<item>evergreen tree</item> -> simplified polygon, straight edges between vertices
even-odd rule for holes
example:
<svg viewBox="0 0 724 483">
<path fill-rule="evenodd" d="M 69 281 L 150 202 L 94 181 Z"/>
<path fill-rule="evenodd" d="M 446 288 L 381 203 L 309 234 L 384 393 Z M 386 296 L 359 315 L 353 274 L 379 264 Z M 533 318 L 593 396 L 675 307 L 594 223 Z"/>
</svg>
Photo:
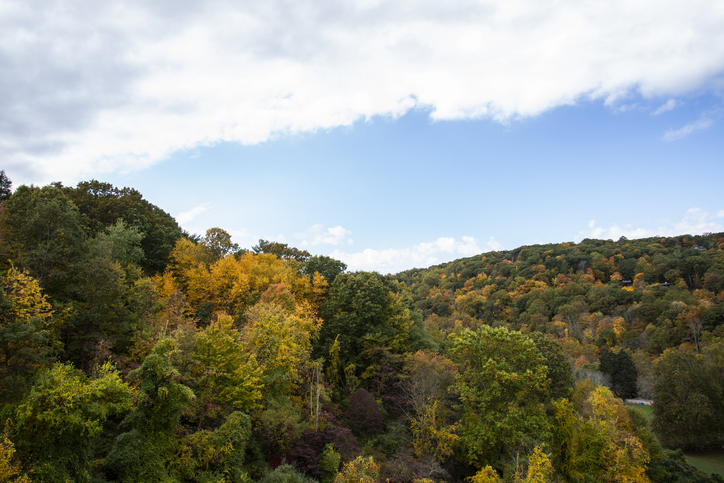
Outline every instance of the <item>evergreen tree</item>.
<svg viewBox="0 0 724 483">
<path fill-rule="evenodd" d="M 4 170 L 0 170 L 0 202 L 4 201 L 10 197 L 12 193 L 12 183 L 10 179 L 6 175 Z"/>
<path fill-rule="evenodd" d="M 606 350 L 599 356 L 601 372 L 609 376 L 611 381 L 612 390 L 617 397 L 626 398 L 634 397 L 638 393 L 637 384 L 638 372 L 632 358 L 628 352 L 622 350 L 617 353 Z"/>
</svg>

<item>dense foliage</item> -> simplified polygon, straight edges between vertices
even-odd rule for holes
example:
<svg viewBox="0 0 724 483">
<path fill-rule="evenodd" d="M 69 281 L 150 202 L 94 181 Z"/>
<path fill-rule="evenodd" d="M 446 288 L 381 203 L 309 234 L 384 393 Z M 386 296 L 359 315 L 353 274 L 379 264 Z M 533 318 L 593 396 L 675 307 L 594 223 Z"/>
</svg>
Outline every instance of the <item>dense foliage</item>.
<svg viewBox="0 0 724 483">
<path fill-rule="evenodd" d="M 693 471 L 674 449 L 718 447 L 724 440 L 724 234 L 632 240 L 591 240 L 487 253 L 434 267 L 385 276 L 367 272 L 347 272 L 343 262 L 263 239 L 250 250 L 241 249 L 222 228 L 211 228 L 202 237 L 183 233 L 172 217 L 133 190 L 99 182 L 16 188 L 0 171 L 0 432 L 0 481 L 17 482 L 361 482 L 625 482 L 722 481 Z M 654 399 L 653 430 L 638 412 L 628 412 L 619 398 L 637 396 Z"/>
</svg>

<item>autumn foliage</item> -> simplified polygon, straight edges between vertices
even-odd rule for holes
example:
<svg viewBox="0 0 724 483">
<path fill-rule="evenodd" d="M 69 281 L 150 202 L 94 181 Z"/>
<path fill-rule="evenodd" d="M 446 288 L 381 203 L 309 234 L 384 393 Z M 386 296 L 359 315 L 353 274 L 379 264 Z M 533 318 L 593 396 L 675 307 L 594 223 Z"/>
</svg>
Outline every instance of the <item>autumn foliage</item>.
<svg viewBox="0 0 724 483">
<path fill-rule="evenodd" d="M 144 200 L 137 191 L 91 180 L 75 186 L 20 187 L 0 204 L 0 381 L 0 482 L 292 482 L 509 483 L 722 481 L 694 471 L 674 449 L 715 448 L 724 441 L 724 234 L 538 245 L 482 254 L 433 267 L 388 275 L 346 271 L 344 263 L 278 242 L 263 240 L 249 250 L 240 247 L 223 228 L 210 228 L 203 236 L 184 233 L 170 215 Z M 639 413 L 629 411 L 616 396 L 654 399 L 652 428 Z"/>
</svg>

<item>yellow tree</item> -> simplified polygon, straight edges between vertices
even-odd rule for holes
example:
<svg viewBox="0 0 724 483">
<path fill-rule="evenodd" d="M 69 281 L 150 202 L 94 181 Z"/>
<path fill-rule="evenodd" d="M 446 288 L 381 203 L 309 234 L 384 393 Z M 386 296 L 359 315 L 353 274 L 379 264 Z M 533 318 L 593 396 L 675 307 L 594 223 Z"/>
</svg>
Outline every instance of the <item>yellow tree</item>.
<svg viewBox="0 0 724 483">
<path fill-rule="evenodd" d="M 173 275 L 178 281 L 182 282 L 182 286 L 186 288 L 185 282 L 187 281 L 189 272 L 199 267 L 208 268 L 207 262 L 202 247 L 194 243 L 187 239 L 182 239 L 177 242 L 172 251 L 170 257 L 170 270 Z"/>
<path fill-rule="evenodd" d="M 233 320 L 230 316 L 220 315 L 205 328 L 197 334 L 192 360 L 196 363 L 194 371 L 196 377 L 192 389 L 196 389 L 196 393 L 200 404 L 210 401 L 216 404 L 229 407 L 235 410 L 247 411 L 258 406 L 261 399 L 262 380 L 261 375 L 254 356 L 245 351 L 242 336 L 233 326 Z"/>
<path fill-rule="evenodd" d="M 605 387 L 598 387 L 589 397 L 588 401 L 592 408 L 592 416 L 589 421 L 593 426 L 596 432 L 606 437 L 607 443 L 601 454 L 605 469 L 603 475 L 605 481 L 628 483 L 648 482 L 648 479 L 645 474 L 646 467 L 649 461 L 649 456 L 636 436 L 630 419 L 621 401 L 615 398 L 611 392 Z"/>
<path fill-rule="evenodd" d="M 450 394 L 449 390 L 455 379 L 455 369 L 452 361 L 441 355 L 424 351 L 419 351 L 406 357 L 406 375 L 403 389 L 407 405 L 410 409 L 408 416 L 411 422 L 413 437 L 413 445 L 418 458 L 432 457 L 439 461 L 452 454 L 452 444 L 457 440 L 455 425 L 449 427 L 445 423 L 445 415 L 450 411 L 444 406 L 449 399 Z"/>
<path fill-rule="evenodd" d="M 315 273 L 311 278 L 301 274 L 297 261 L 278 259 L 276 255 L 265 253 L 255 254 L 247 252 L 238 256 L 231 254 L 218 258 L 210 257 L 203 245 L 196 245 L 188 240 L 180 240 L 176 245 L 171 255 L 172 261 L 170 271 L 157 279 L 167 293 L 179 287 L 184 293 L 191 309 L 197 312 L 203 308 L 208 315 L 221 312 L 231 315 L 239 315 L 250 305 L 254 303 L 269 286 L 281 284 L 289 289 L 297 301 L 307 301 L 317 312 L 327 291 L 327 283 L 323 276 Z"/>
<path fill-rule="evenodd" d="M 53 315 L 53 311 L 37 280 L 13 267 L 7 273 L 0 283 L 0 348 L 0 384 L 3 388 L 0 395 L 0 401 L 11 400 L 22 393 L 26 378 L 31 372 L 50 364 L 55 351 L 60 345 L 58 338 L 59 325 Z"/>
<path fill-rule="evenodd" d="M 2 286 L 6 295 L 12 303 L 12 311 L 16 318 L 26 322 L 33 318 L 37 318 L 47 327 L 54 312 L 53 311 L 46 295 L 42 294 L 38 281 L 29 275 L 12 267 L 7 273 L 2 282 Z"/>
<path fill-rule="evenodd" d="M 503 481 L 496 472 L 491 466 L 487 465 L 476 473 L 474 476 L 467 478 L 472 483 L 503 483 Z"/>
<path fill-rule="evenodd" d="M 574 398 L 579 400 L 580 414 L 573 410 L 574 405 L 564 399 L 553 403 L 554 413 L 552 424 L 552 445 L 554 460 L 559 474 L 567 481 L 583 481 L 589 479 L 597 481 L 629 483 L 645 483 L 649 481 L 645 473 L 650 456 L 637 436 L 632 422 L 621 401 L 616 399 L 608 389 L 600 386 L 594 387 L 590 384 L 579 385 Z"/>
<path fill-rule="evenodd" d="M 544 453 L 540 446 L 536 446 L 528 459 L 526 475 L 523 476 L 522 471 L 518 470 L 513 474 L 513 483 L 547 483 L 553 480 L 554 471 L 548 455 Z"/>
<path fill-rule="evenodd" d="M 336 475 L 333 483 L 377 483 L 380 473 L 380 466 L 374 462 L 373 457 L 363 457 L 361 456 L 350 462 L 345 464 L 341 472 Z"/>
<path fill-rule="evenodd" d="M 31 483 L 30 478 L 24 474 L 20 465 L 15 456 L 15 449 L 13 444 L 6 436 L 0 444 L 0 483 Z"/>
<path fill-rule="evenodd" d="M 211 292 L 211 297 L 216 311 L 222 311 L 227 314 L 236 314 L 245 306 L 247 297 L 250 291 L 251 282 L 249 273 L 243 270 L 242 266 L 233 255 L 229 255 L 220 259 L 212 266 L 209 280 L 210 286 L 206 288 Z"/>
<path fill-rule="evenodd" d="M 288 290 L 280 286 L 272 286 L 265 293 L 261 301 L 245 313 L 246 323 L 241 329 L 245 350 L 256 358 L 259 364 L 267 390 L 274 394 L 289 394 L 296 386 L 301 374 L 309 365 L 312 339 L 318 333 L 321 323 L 307 302 L 297 302 Z"/>
<path fill-rule="evenodd" d="M 438 461 L 442 461 L 453 453 L 453 446 L 458 439 L 456 432 L 457 428 L 455 424 L 451 425 L 445 425 L 439 419 L 440 408 L 437 400 L 426 406 L 423 413 L 417 418 L 413 418 L 411 424 L 411 428 L 413 435 L 413 445 L 415 453 L 418 458 L 429 456 Z"/>
</svg>

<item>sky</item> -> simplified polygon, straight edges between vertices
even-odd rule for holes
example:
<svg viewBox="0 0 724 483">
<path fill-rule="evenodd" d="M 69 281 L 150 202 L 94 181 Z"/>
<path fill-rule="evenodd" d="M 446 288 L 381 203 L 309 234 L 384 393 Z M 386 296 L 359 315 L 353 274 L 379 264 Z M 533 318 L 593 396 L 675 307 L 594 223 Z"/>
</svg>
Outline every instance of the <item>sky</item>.
<svg viewBox="0 0 724 483">
<path fill-rule="evenodd" d="M 16 186 L 61 181 L 67 187 L 91 178 L 138 189 L 146 199 L 173 215 L 185 230 L 202 235 L 212 226 L 225 229 L 241 247 L 250 248 L 263 238 L 343 260 L 350 269 L 392 273 L 492 251 L 544 243 L 724 232 L 724 2 L 647 0 L 398 0 L 267 0 L 263 2 L 191 1 L 0 0 L 0 167 Z"/>
</svg>

